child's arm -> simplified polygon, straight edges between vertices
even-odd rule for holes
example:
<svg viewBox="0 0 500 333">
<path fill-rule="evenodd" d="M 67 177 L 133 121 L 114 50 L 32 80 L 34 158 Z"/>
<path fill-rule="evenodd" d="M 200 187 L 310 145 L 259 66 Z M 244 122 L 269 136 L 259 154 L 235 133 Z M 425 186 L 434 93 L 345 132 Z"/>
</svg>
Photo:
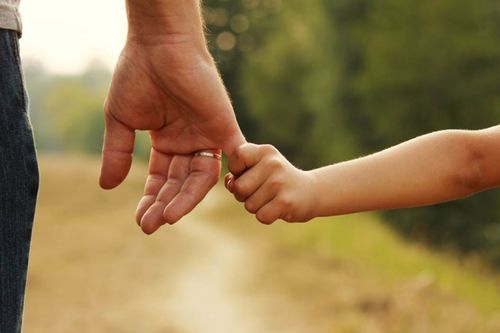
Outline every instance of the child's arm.
<svg viewBox="0 0 500 333">
<path fill-rule="evenodd" d="M 422 136 L 370 156 L 312 171 L 314 177 L 319 179 L 317 191 L 328 191 L 329 195 L 320 197 L 316 214 L 321 216 L 342 214 L 361 211 L 410 207 L 428 205 L 465 197 L 491 187 L 497 186 L 500 182 L 500 127 L 479 131 L 442 131 Z"/>
<path fill-rule="evenodd" d="M 337 164 L 303 173 L 290 166 L 282 167 L 276 175 L 263 166 L 261 160 L 276 160 L 285 165 L 284 159 L 277 153 L 269 153 L 257 161 L 255 153 L 240 154 L 240 160 L 245 162 L 250 169 L 241 177 L 232 181 L 231 189 L 239 199 L 251 199 L 247 192 L 252 189 L 248 184 L 252 182 L 247 180 L 242 184 L 237 184 L 244 181 L 246 173 L 259 174 L 252 179 L 275 178 L 284 179 L 278 190 L 274 190 L 274 197 L 286 198 L 278 203 L 286 203 L 287 207 L 273 204 L 274 209 L 280 212 L 278 218 L 295 221 L 302 220 L 293 218 L 297 209 L 306 212 L 305 219 L 317 216 L 329 216 L 371 210 L 401 208 L 428 205 L 464 197 L 500 185 L 500 125 L 489 129 L 473 131 L 448 130 L 425 135 L 372 155 L 354 160 Z M 287 180 L 289 174 L 302 180 L 293 183 L 307 184 L 307 187 L 291 190 Z M 240 162 L 234 160 L 232 172 L 238 174 L 243 168 Z M 273 218 L 266 208 L 264 219 Z M 309 210 L 301 205 L 310 205 Z M 254 186 L 258 181 L 254 180 Z"/>
</svg>

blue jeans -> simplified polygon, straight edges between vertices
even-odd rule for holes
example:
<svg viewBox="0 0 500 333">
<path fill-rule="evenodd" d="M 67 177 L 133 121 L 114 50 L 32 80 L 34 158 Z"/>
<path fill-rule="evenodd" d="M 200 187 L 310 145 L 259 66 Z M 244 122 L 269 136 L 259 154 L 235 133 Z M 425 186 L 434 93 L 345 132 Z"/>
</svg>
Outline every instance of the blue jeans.
<svg viewBox="0 0 500 333">
<path fill-rule="evenodd" d="M 21 331 L 24 298 L 30 245 L 35 207 L 39 181 L 38 168 L 31 127 L 27 112 L 27 99 L 24 87 L 19 54 L 18 37 L 16 32 L 0 29 L 0 333 L 16 333 Z"/>
</svg>

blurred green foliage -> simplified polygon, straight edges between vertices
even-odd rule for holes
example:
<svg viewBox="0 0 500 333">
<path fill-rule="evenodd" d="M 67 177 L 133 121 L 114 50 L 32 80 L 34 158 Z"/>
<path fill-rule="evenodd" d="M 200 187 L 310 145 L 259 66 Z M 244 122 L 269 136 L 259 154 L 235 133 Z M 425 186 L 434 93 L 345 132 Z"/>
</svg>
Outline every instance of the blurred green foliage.
<svg viewBox="0 0 500 333">
<path fill-rule="evenodd" d="M 306 2 L 295 0 L 281 1 L 277 0 L 221 1 L 205 1 L 212 12 L 226 12 L 231 23 L 231 15 L 246 15 L 250 23 L 247 33 L 255 39 L 251 52 L 242 52 L 235 47 L 229 51 L 218 50 L 222 55 L 222 69 L 225 76 L 232 78 L 228 89 L 236 96 L 235 107 L 240 118 L 253 120 L 250 131 L 245 132 L 253 141 L 273 143 L 299 167 L 310 168 L 376 151 L 428 132 L 448 128 L 476 129 L 496 125 L 500 116 L 500 5 L 494 0 L 467 1 L 437 0 L 412 1 L 406 0 L 311 0 Z M 432 207 L 397 211 L 384 213 L 392 225 L 406 235 L 442 247 L 451 247 L 489 257 L 495 264 L 500 265 L 500 210 L 495 206 L 500 198 L 498 192 L 492 191 L 467 200 Z M 239 36 L 229 25 L 207 23 L 213 45 L 217 46 L 218 35 L 226 32 Z"/>
<path fill-rule="evenodd" d="M 30 102 L 31 117 L 35 128 L 35 133 L 38 149 L 52 151 L 71 150 L 89 153 L 99 153 L 103 136 L 102 107 L 110 76 L 109 70 L 97 63 L 92 64 L 83 74 L 74 76 L 56 75 L 46 72 L 42 66 L 35 62 L 26 62 L 25 67 L 25 74 L 27 79 Z"/>
<path fill-rule="evenodd" d="M 248 139 L 253 142 L 274 144 L 296 165 L 303 168 L 311 168 L 373 152 L 427 132 L 448 128 L 481 128 L 497 124 L 500 116 L 500 6 L 496 0 L 417 0 L 308 0 L 204 0 L 204 14 L 210 46 L 232 98 L 239 121 Z M 34 64 L 26 67 L 39 148 L 45 149 L 74 149 L 93 153 L 98 152 L 102 138 L 101 108 L 111 73 L 96 63 L 80 76 L 68 77 L 50 75 Z M 485 255 L 500 267 L 500 210 L 496 205 L 500 198 L 499 192 L 491 191 L 471 199 L 432 207 L 389 212 L 385 213 L 387 220 L 404 234 L 440 247 L 450 247 L 474 254 Z M 147 136 L 141 136 L 137 148 L 140 156 L 147 156 Z"/>
<path fill-rule="evenodd" d="M 427 132 L 447 128 L 478 129 L 498 124 L 500 117 L 500 47 L 498 41 L 500 37 L 500 19 L 498 2 L 489 0 L 475 1 L 418 1 L 385 0 L 373 7 L 366 21 L 368 36 L 362 44 L 364 56 L 364 68 L 359 72 L 354 92 L 359 101 L 359 116 L 369 124 L 366 133 L 359 138 L 361 145 L 370 150 L 379 149 Z M 407 235 L 428 241 L 433 244 L 446 246 L 453 245 L 465 251 L 486 254 L 500 265 L 500 211 L 496 205 L 500 197 L 498 192 L 492 191 L 470 199 L 433 207 L 390 212 L 385 215 L 399 229 Z"/>
<path fill-rule="evenodd" d="M 83 73 L 74 75 L 56 75 L 48 72 L 38 63 L 34 61 L 27 61 L 24 67 L 30 99 L 31 119 L 35 129 L 35 137 L 38 149 L 44 151 L 69 151 L 93 154 L 99 154 L 102 146 L 104 128 L 103 117 L 103 105 L 111 78 L 111 71 L 98 61 L 93 61 Z M 143 159 L 149 156 L 149 139 L 147 133 L 138 133 L 136 140 L 135 155 Z"/>
</svg>

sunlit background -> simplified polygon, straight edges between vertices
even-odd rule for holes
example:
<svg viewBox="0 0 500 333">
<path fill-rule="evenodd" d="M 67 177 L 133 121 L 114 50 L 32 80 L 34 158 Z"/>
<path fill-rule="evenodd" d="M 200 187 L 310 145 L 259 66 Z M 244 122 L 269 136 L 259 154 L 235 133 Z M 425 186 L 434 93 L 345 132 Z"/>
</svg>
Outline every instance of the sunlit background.
<svg viewBox="0 0 500 333">
<path fill-rule="evenodd" d="M 78 73 L 85 69 L 91 60 L 99 60 L 111 69 L 123 45 L 127 29 L 125 11 L 125 2 L 121 0 L 114 0 L 100 1 L 96 0 L 78 1 L 50 0 L 43 1 L 29 0 L 22 0 L 21 6 L 24 28 L 24 35 L 22 39 L 23 54 L 25 58 L 37 60 L 52 72 L 57 73 L 73 74 Z"/>
<path fill-rule="evenodd" d="M 102 107 L 114 64 L 126 37 L 125 0 L 96 1 L 22 0 L 24 31 L 21 46 L 34 128 L 40 159 L 42 182 L 31 256 L 25 322 L 27 332 L 170 332 L 174 333 L 223 332 L 253 333 L 268 332 L 394 332 L 495 333 L 500 331 L 500 191 L 491 191 L 470 199 L 434 207 L 320 219 L 304 225 L 278 224 L 264 228 L 219 186 L 196 211 L 174 227 L 169 227 L 150 237 L 143 236 L 133 220 L 135 206 L 142 193 L 148 147 L 147 135 L 138 136 L 136 163 L 127 182 L 118 190 L 103 193 L 97 186 L 102 133 Z M 275 144 L 296 166 L 312 168 L 373 152 L 426 132 L 448 128 L 482 128 L 500 123 L 500 7 L 497 0 L 306 0 L 204 0 L 204 14 L 210 47 L 232 98 L 240 124 L 250 141 Z"/>
</svg>

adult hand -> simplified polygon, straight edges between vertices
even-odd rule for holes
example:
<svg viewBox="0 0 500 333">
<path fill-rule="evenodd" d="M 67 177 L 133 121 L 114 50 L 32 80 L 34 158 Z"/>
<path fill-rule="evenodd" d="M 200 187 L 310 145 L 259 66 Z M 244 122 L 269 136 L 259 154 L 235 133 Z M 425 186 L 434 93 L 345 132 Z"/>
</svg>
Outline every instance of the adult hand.
<svg viewBox="0 0 500 333">
<path fill-rule="evenodd" d="M 149 166 L 149 175 L 146 182 L 144 195 L 138 206 L 136 218 L 145 233 L 152 233 L 165 223 L 173 224 L 194 208 L 217 182 L 220 172 L 220 161 L 214 158 L 193 155 L 196 151 L 209 150 L 231 154 L 234 148 L 245 142 L 237 123 L 229 98 L 214 63 L 203 42 L 196 41 L 184 34 L 175 34 L 156 39 L 129 39 L 119 59 L 105 105 L 105 124 L 106 130 L 103 150 L 100 186 L 106 189 L 111 189 L 119 185 L 126 177 L 131 166 L 134 143 L 135 130 L 149 130 L 152 148 Z"/>
</svg>

